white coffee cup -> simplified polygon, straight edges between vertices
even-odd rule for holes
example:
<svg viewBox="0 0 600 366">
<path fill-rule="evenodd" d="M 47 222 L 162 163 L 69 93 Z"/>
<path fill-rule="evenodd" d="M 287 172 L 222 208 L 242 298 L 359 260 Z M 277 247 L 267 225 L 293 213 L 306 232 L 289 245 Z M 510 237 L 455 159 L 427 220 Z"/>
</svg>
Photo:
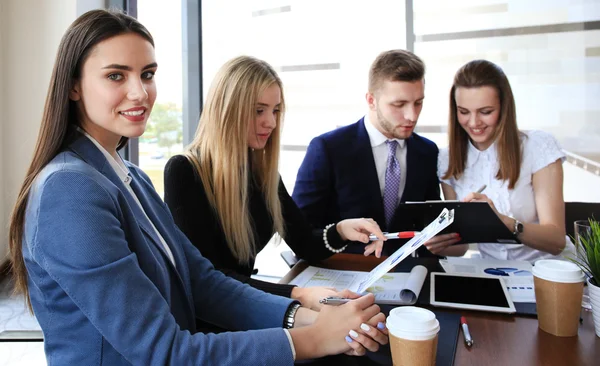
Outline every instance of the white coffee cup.
<svg viewBox="0 0 600 366">
<path fill-rule="evenodd" d="M 531 271 L 534 276 L 534 284 L 539 328 L 551 334 L 558 336 L 577 336 L 580 315 L 584 281 L 585 277 L 582 270 L 575 264 L 565 260 L 538 260 Z"/>
<path fill-rule="evenodd" d="M 439 322 L 436 318 L 434 313 L 426 309 L 407 306 L 409 307 L 398 307 L 391 310 L 387 319 L 386 323 L 390 336 L 390 345 L 392 356 L 393 364 L 405 366 L 410 365 L 435 365 L 437 346 L 437 337 L 440 329 Z"/>
<path fill-rule="evenodd" d="M 576 264 L 563 260 L 546 259 L 542 260 L 538 260 L 535 264 L 532 270 L 532 274 L 537 277 L 547 281 L 565 283 L 575 283 L 584 282 L 585 277 L 581 269 Z"/>
</svg>

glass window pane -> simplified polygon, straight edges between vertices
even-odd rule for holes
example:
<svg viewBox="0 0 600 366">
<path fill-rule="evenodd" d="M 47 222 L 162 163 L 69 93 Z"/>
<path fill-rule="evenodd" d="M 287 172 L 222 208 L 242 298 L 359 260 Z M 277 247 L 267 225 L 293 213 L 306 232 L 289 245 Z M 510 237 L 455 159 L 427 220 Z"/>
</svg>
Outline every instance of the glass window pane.
<svg viewBox="0 0 600 366">
<path fill-rule="evenodd" d="M 437 0 L 414 1 L 414 26 L 416 35 L 415 52 L 424 59 L 427 66 L 426 85 L 426 101 L 418 125 L 440 130 L 439 138 L 433 138 L 440 148 L 447 146 L 446 130 L 448 117 L 449 93 L 454 74 L 464 64 L 474 59 L 487 59 L 501 66 L 509 78 L 516 100 L 518 124 L 521 130 L 539 129 L 547 131 L 555 136 L 569 157 L 564 166 L 564 197 L 566 201 L 600 201 L 600 192 L 596 188 L 600 182 L 600 118 L 599 102 L 600 96 L 600 29 L 590 29 L 587 22 L 600 20 L 600 6 L 599 2 L 558 0 L 550 1 L 506 1 L 501 4 L 494 1 L 474 1 L 464 0 L 448 3 Z"/>
<path fill-rule="evenodd" d="M 181 1 L 138 0 L 137 4 L 138 8 L 138 18 L 148 29 L 154 37 L 157 62 L 159 66 L 155 78 L 158 91 L 158 95 L 145 133 L 139 140 L 139 165 L 149 176 L 157 191 L 162 197 L 164 190 L 163 175 L 164 165 L 171 156 L 182 152 L 183 147 L 182 136 L 182 24 Z"/>
<path fill-rule="evenodd" d="M 225 1 L 203 1 L 203 87 L 205 94 L 218 68 L 229 59 L 239 55 L 251 55 L 266 61 L 275 67 L 283 81 L 287 107 L 283 132 L 280 172 L 291 194 L 298 169 L 304 155 L 303 151 L 312 138 L 337 127 L 354 123 L 366 113 L 365 97 L 369 67 L 373 60 L 382 50 L 406 47 L 405 2 L 386 0 L 374 2 L 353 3 L 350 7 L 347 1 L 339 0 L 320 1 L 314 0 L 264 0 L 260 1 L 229 0 Z M 289 146 L 293 146 L 294 152 L 287 152 Z"/>
</svg>

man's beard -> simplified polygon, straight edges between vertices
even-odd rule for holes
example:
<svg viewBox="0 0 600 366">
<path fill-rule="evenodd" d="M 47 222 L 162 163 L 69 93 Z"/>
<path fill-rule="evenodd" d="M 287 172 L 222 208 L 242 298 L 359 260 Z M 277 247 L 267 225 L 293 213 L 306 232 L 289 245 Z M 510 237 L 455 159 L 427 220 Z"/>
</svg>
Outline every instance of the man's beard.
<svg viewBox="0 0 600 366">
<path fill-rule="evenodd" d="M 379 106 L 377 106 L 376 109 L 377 117 L 379 126 L 385 131 L 385 133 L 391 136 L 395 139 L 405 139 L 409 138 L 412 134 L 412 131 L 405 136 L 400 133 L 396 132 L 396 130 L 395 125 L 389 122 L 383 115 L 380 110 Z"/>
<path fill-rule="evenodd" d="M 376 110 L 377 114 L 377 117 L 379 125 L 386 133 L 394 138 L 399 139 L 401 139 L 405 137 L 398 136 L 394 131 L 394 126 L 386 119 L 385 119 L 380 110 L 378 106 L 377 106 Z"/>
</svg>

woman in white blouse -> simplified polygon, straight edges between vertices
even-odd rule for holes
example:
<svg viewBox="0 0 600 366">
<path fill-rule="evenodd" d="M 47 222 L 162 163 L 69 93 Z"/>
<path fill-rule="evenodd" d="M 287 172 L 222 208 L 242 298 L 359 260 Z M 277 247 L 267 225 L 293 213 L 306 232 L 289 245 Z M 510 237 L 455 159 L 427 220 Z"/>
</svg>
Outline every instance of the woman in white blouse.
<svg viewBox="0 0 600 366">
<path fill-rule="evenodd" d="M 538 259 L 560 256 L 566 247 L 573 247 L 565 234 L 562 166 L 565 156 L 555 139 L 547 133 L 540 131 L 520 132 L 517 127 L 515 102 L 508 79 L 500 67 L 486 60 L 475 60 L 466 64 L 456 73 L 450 95 L 449 147 L 440 151 L 438 163 L 438 173 L 445 199 L 468 202 L 486 201 L 523 244 L 513 245 L 486 243 L 477 244 L 482 257 L 509 260 L 524 260 L 532 262 Z M 448 234 L 438 236 L 426 243 L 428 249 L 437 255 L 460 256 L 466 252 L 467 245 L 452 245 L 460 240 L 459 234 Z M 475 193 L 483 185 L 487 185 L 484 193 Z"/>
</svg>

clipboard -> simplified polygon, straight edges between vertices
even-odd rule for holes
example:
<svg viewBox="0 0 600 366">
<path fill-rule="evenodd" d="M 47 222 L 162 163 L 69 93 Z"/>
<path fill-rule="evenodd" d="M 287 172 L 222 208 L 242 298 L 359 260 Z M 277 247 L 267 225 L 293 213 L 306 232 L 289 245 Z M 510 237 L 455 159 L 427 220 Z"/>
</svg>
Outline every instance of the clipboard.
<svg viewBox="0 0 600 366">
<path fill-rule="evenodd" d="M 521 244 L 517 237 L 506 227 L 487 202 L 434 201 L 424 201 L 422 202 L 409 202 L 401 203 L 398 208 L 399 215 L 413 218 L 416 231 L 422 229 L 430 222 L 437 217 L 440 211 L 446 208 L 449 210 L 455 210 L 454 222 L 438 234 L 455 233 L 460 233 L 462 240 L 456 244 L 479 243 Z"/>
</svg>

